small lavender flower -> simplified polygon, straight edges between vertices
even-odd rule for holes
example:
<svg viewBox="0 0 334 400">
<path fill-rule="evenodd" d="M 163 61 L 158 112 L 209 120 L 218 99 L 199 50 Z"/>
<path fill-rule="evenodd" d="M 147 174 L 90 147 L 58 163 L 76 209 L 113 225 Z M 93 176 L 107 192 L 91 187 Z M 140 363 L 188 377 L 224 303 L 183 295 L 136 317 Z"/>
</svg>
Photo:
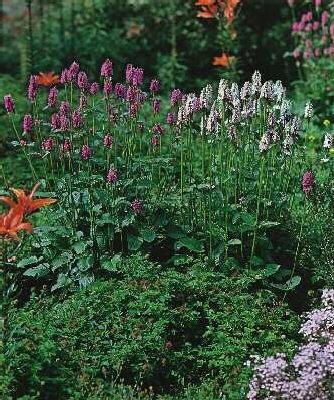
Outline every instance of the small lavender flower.
<svg viewBox="0 0 334 400">
<path fill-rule="evenodd" d="M 80 109 L 76 109 L 78 110 L 74 110 L 72 114 L 72 124 L 75 129 L 80 129 L 82 127 L 83 123 L 82 114 L 81 116 Z"/>
<path fill-rule="evenodd" d="M 283 149 L 284 153 L 289 154 L 291 154 L 291 149 L 294 143 L 293 137 L 289 134 L 287 134 L 283 141 Z"/>
<path fill-rule="evenodd" d="M 115 89 L 114 89 L 116 97 L 121 98 L 125 98 L 126 96 L 126 89 L 125 85 L 124 85 L 120 83 L 116 83 L 115 85 Z"/>
<path fill-rule="evenodd" d="M 83 108 L 87 107 L 88 101 L 86 96 L 82 93 L 81 93 L 79 101 L 79 108 L 81 109 L 85 109 Z"/>
<path fill-rule="evenodd" d="M 178 110 L 177 117 L 177 123 L 176 121 L 177 126 L 181 126 L 187 121 L 187 117 L 185 111 L 185 105 L 181 105 Z"/>
<path fill-rule="evenodd" d="M 66 154 L 70 153 L 71 149 L 72 149 L 72 145 L 70 140 L 69 139 L 65 139 L 63 143 L 60 148 L 61 153 Z"/>
<path fill-rule="evenodd" d="M 138 199 L 136 199 L 131 203 L 131 207 L 135 214 L 137 214 L 141 213 L 143 205 L 142 206 L 142 201 Z"/>
<path fill-rule="evenodd" d="M 230 98 L 230 91 L 228 85 L 228 81 L 224 79 L 221 79 L 219 83 L 218 92 L 218 99 L 222 101 L 223 101 L 226 99 Z"/>
<path fill-rule="evenodd" d="M 156 114 L 160 112 L 161 106 L 161 101 L 158 99 L 154 98 L 152 102 L 152 109 L 154 114 Z"/>
<path fill-rule="evenodd" d="M 38 88 L 37 81 L 37 79 L 35 75 L 31 75 L 29 80 L 28 91 L 28 98 L 30 102 L 34 102 L 36 100 Z"/>
<path fill-rule="evenodd" d="M 113 144 L 113 139 L 111 135 L 110 134 L 106 134 L 104 137 L 103 142 L 104 147 L 109 148 L 111 148 Z"/>
<path fill-rule="evenodd" d="M 172 107 L 174 107 L 182 98 L 182 93 L 180 89 L 173 89 L 170 95 L 170 102 Z"/>
<path fill-rule="evenodd" d="M 113 74 L 113 64 L 111 60 L 110 59 L 106 59 L 102 65 L 101 68 L 101 76 L 107 78 L 111 77 Z"/>
<path fill-rule="evenodd" d="M 15 109 L 15 105 L 11 95 L 9 94 L 4 96 L 4 106 L 8 114 L 10 113 L 14 113 Z"/>
<path fill-rule="evenodd" d="M 93 82 L 90 87 L 89 91 L 91 95 L 96 95 L 98 93 L 99 89 L 99 84 L 97 82 Z"/>
<path fill-rule="evenodd" d="M 108 109 L 108 114 L 110 122 L 115 123 L 116 123 L 117 119 L 117 114 L 114 110 L 112 106 L 110 105 Z"/>
<path fill-rule="evenodd" d="M 131 86 L 129 86 L 127 90 L 126 97 L 126 99 L 128 102 L 132 102 L 136 101 L 137 95 L 137 91 L 135 87 Z"/>
<path fill-rule="evenodd" d="M 309 101 L 308 101 L 305 106 L 304 115 L 305 119 L 311 119 L 313 115 L 313 106 L 311 102 Z"/>
<path fill-rule="evenodd" d="M 134 102 L 129 105 L 129 112 L 130 118 L 135 118 L 138 114 L 140 106 L 138 102 Z"/>
<path fill-rule="evenodd" d="M 200 94 L 200 104 L 201 108 L 207 108 L 207 110 L 210 106 L 213 94 L 213 90 L 211 85 L 209 83 L 207 86 L 203 88 Z"/>
<path fill-rule="evenodd" d="M 171 112 L 169 112 L 166 117 L 166 120 L 167 124 L 171 125 L 175 124 L 176 120 L 176 116 L 175 113 Z"/>
<path fill-rule="evenodd" d="M 164 131 L 164 129 L 161 124 L 157 123 L 155 123 L 152 128 L 152 132 L 159 135 L 163 135 Z"/>
<path fill-rule="evenodd" d="M 125 73 L 126 77 L 126 80 L 128 83 L 132 82 L 133 72 L 134 67 L 133 66 L 132 64 L 127 64 Z"/>
<path fill-rule="evenodd" d="M 291 135 L 295 138 L 298 138 L 301 128 L 301 120 L 297 117 L 293 117 L 290 124 L 290 131 Z"/>
<path fill-rule="evenodd" d="M 49 92 L 48 97 L 48 106 L 51 107 L 55 107 L 56 105 L 58 95 L 58 91 L 56 87 L 52 87 Z"/>
<path fill-rule="evenodd" d="M 91 157 L 91 151 L 90 147 L 86 144 L 84 144 L 81 149 L 81 155 L 82 159 L 86 161 L 90 159 Z"/>
<path fill-rule="evenodd" d="M 245 82 L 240 91 L 240 96 L 241 100 L 245 100 L 251 93 L 251 86 L 249 81 Z"/>
<path fill-rule="evenodd" d="M 232 83 L 230 90 L 231 100 L 233 105 L 241 103 L 240 102 L 240 95 L 239 88 L 237 83 Z"/>
<path fill-rule="evenodd" d="M 112 82 L 109 80 L 105 80 L 104 83 L 103 89 L 103 93 L 105 98 L 108 98 L 112 92 Z"/>
<path fill-rule="evenodd" d="M 62 113 L 60 116 L 60 129 L 61 131 L 65 131 L 69 129 L 70 123 L 69 119 L 64 115 Z"/>
<path fill-rule="evenodd" d="M 259 71 L 255 71 L 252 77 L 252 94 L 254 95 L 258 93 L 260 93 L 262 85 L 261 82 L 262 78 L 260 73 Z"/>
<path fill-rule="evenodd" d="M 262 136 L 259 145 L 259 149 L 261 153 L 266 152 L 269 148 L 271 142 L 270 137 L 267 130 Z"/>
<path fill-rule="evenodd" d="M 151 139 L 151 143 L 153 148 L 157 147 L 159 144 L 159 137 L 157 135 L 153 135 Z"/>
<path fill-rule="evenodd" d="M 155 93 L 159 91 L 159 89 L 160 85 L 158 80 L 157 79 L 153 79 L 152 81 L 151 79 L 150 86 L 150 91 L 153 93 Z"/>
<path fill-rule="evenodd" d="M 325 149 L 331 149 L 333 147 L 334 141 L 334 136 L 332 134 L 326 133 L 324 138 L 323 147 Z"/>
<path fill-rule="evenodd" d="M 82 71 L 81 70 L 78 74 L 77 80 L 77 84 L 78 86 L 81 90 L 85 90 L 87 88 L 88 84 L 88 79 L 86 73 Z"/>
<path fill-rule="evenodd" d="M 302 188 L 303 192 L 307 195 L 309 195 L 313 188 L 314 187 L 315 179 L 313 174 L 312 171 L 308 171 L 304 173 L 302 179 Z"/>
<path fill-rule="evenodd" d="M 66 69 L 62 70 L 61 74 L 60 81 L 61 84 L 65 84 L 69 82 L 70 81 L 69 74 L 69 70 L 65 68 Z"/>
<path fill-rule="evenodd" d="M 273 100 L 274 100 L 275 96 L 273 82 L 271 81 L 268 81 L 264 82 L 261 88 L 260 94 L 260 98 L 263 98 L 270 101 Z"/>
<path fill-rule="evenodd" d="M 68 101 L 62 101 L 59 108 L 59 111 L 61 115 L 69 115 L 70 111 L 70 105 Z"/>
<path fill-rule="evenodd" d="M 232 125 L 228 127 L 227 131 L 227 135 L 230 140 L 230 141 L 235 142 L 237 139 L 237 130 L 235 126 L 233 125 Z"/>
<path fill-rule="evenodd" d="M 214 102 L 211 108 L 209 116 L 207 120 L 207 123 L 206 128 L 209 133 L 217 133 L 219 129 L 219 115 L 218 111 L 216 107 L 216 103 Z"/>
<path fill-rule="evenodd" d="M 107 182 L 110 183 L 116 183 L 118 179 L 118 172 L 116 168 L 110 168 L 108 172 L 106 178 Z"/>
<path fill-rule="evenodd" d="M 147 97 L 147 94 L 146 93 L 142 91 L 138 91 L 138 102 L 141 104 L 143 104 L 145 101 Z"/>
<path fill-rule="evenodd" d="M 143 132 L 145 127 L 143 122 L 138 122 L 137 127 L 140 132 Z"/>
<path fill-rule="evenodd" d="M 240 103 L 236 103 L 234 109 L 233 107 L 231 119 L 232 124 L 236 124 L 240 122 L 241 118 L 241 112 Z"/>
<path fill-rule="evenodd" d="M 33 125 L 33 119 L 31 115 L 29 114 L 25 114 L 27 115 L 24 115 L 22 124 L 23 132 L 26 133 L 30 133 L 32 129 Z"/>
<path fill-rule="evenodd" d="M 60 118 L 59 114 L 55 113 L 53 115 L 52 113 L 51 120 L 51 126 L 52 130 L 59 130 L 61 126 L 60 122 Z"/>
<path fill-rule="evenodd" d="M 76 78 L 79 72 L 80 68 L 79 64 L 74 61 L 71 65 L 68 70 L 68 78 L 70 81 L 74 81 Z"/>
<path fill-rule="evenodd" d="M 276 99 L 277 102 L 281 102 L 283 99 L 284 98 L 286 89 L 284 87 L 281 80 L 277 80 L 274 85 L 274 91 Z"/>
<path fill-rule="evenodd" d="M 43 140 L 41 146 L 44 151 L 51 152 L 53 148 L 55 143 L 53 138 L 51 137 L 48 138 Z"/>
<path fill-rule="evenodd" d="M 270 111 L 268 115 L 267 122 L 269 127 L 273 127 L 276 123 L 276 116 L 274 112 L 272 111 Z"/>
<path fill-rule="evenodd" d="M 138 67 L 139 68 L 133 68 L 132 71 L 132 85 L 137 86 L 138 86 L 142 85 L 143 81 L 144 74 L 144 70 L 143 69 Z"/>
</svg>

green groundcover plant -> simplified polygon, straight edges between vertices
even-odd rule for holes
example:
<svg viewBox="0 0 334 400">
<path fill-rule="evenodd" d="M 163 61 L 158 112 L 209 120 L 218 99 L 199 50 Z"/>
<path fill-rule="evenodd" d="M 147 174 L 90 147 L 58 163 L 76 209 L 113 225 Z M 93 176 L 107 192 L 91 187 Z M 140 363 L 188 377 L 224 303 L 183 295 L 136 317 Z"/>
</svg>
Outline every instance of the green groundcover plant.
<svg viewBox="0 0 334 400">
<path fill-rule="evenodd" d="M 278 305 L 274 296 L 266 290 L 251 293 L 257 280 L 241 276 L 227 277 L 225 273 L 204 266 L 200 260 L 187 268 L 172 268 L 167 270 L 157 263 L 150 262 L 138 255 L 122 260 L 117 277 L 96 283 L 65 297 L 34 296 L 23 308 L 11 311 L 10 318 L 11 333 L 6 354 L 7 364 L 6 374 L 3 379 L 8 394 L 18 399 L 113 398 L 136 398 L 142 396 L 172 395 L 178 398 L 211 398 L 244 399 L 251 370 L 244 365 L 250 354 L 271 354 L 283 350 L 289 353 L 294 348 L 297 316 L 284 306 Z M 131 385 L 133 394 L 126 389 L 126 385 Z"/>
</svg>

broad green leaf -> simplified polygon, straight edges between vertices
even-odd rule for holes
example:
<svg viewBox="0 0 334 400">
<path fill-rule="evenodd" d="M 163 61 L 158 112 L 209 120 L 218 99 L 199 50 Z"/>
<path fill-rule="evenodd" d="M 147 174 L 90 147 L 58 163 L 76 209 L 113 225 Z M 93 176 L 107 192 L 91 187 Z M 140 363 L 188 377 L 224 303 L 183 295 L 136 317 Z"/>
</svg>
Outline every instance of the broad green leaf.
<svg viewBox="0 0 334 400">
<path fill-rule="evenodd" d="M 44 264 L 39 264 L 38 266 L 27 269 L 23 274 L 24 276 L 28 276 L 36 278 L 39 278 L 45 276 L 49 273 L 50 269 L 50 265 L 47 263 L 42 263 Z"/>
<path fill-rule="evenodd" d="M 186 265 L 192 262 L 193 258 L 187 255 L 180 255 L 176 254 L 168 261 L 172 263 L 176 266 L 181 265 Z"/>
<path fill-rule="evenodd" d="M 301 277 L 297 275 L 293 277 L 286 282 L 287 289 L 285 290 L 291 290 L 298 286 L 299 285 L 301 281 Z"/>
<path fill-rule="evenodd" d="M 284 284 L 270 284 L 270 286 L 281 290 L 286 291 L 292 290 L 299 285 L 301 281 L 301 277 L 299 276 L 295 276 L 290 279 Z"/>
<path fill-rule="evenodd" d="M 53 273 L 56 269 L 68 265 L 69 263 L 73 258 L 73 257 L 72 253 L 68 252 L 63 252 L 61 255 L 53 259 L 51 263 Z"/>
<path fill-rule="evenodd" d="M 78 267 L 80 271 L 86 271 L 93 267 L 93 256 L 91 255 L 87 256 L 89 257 L 84 257 L 79 259 L 77 263 Z"/>
<path fill-rule="evenodd" d="M 76 253 L 77 254 L 82 254 L 91 243 L 88 241 L 83 240 L 78 242 L 77 242 L 72 245 L 72 247 Z"/>
<path fill-rule="evenodd" d="M 237 245 L 241 245 L 242 243 L 240 239 L 232 239 L 228 241 L 228 245 L 231 246 Z"/>
<path fill-rule="evenodd" d="M 103 260 L 101 264 L 101 267 L 106 270 L 112 272 L 114 272 L 118 271 L 120 266 L 121 266 L 122 260 L 122 255 L 120 254 L 116 254 L 110 259 Z"/>
<path fill-rule="evenodd" d="M 52 292 L 63 287 L 68 286 L 71 282 L 72 284 L 72 280 L 64 274 L 59 274 L 58 277 L 56 284 L 54 284 L 51 288 L 51 292 Z"/>
<path fill-rule="evenodd" d="M 148 228 L 143 228 L 141 229 L 140 230 L 140 234 L 141 236 L 144 240 L 145 241 L 150 243 L 154 241 L 156 237 L 156 235 L 154 231 L 152 229 Z"/>
<path fill-rule="evenodd" d="M 268 277 L 273 275 L 279 270 L 281 266 L 277 264 L 273 263 L 271 264 L 267 264 L 264 272 L 264 276 Z"/>
<path fill-rule="evenodd" d="M 254 266 L 263 266 L 264 264 L 264 263 L 263 259 L 257 256 L 252 256 L 251 260 L 250 261 L 251 265 Z"/>
<path fill-rule="evenodd" d="M 143 238 L 141 237 L 128 234 L 127 238 L 128 244 L 128 248 L 130 251 L 134 251 L 138 250 L 141 246 L 143 242 Z"/>
<path fill-rule="evenodd" d="M 192 238 L 186 237 L 182 237 L 184 238 L 180 238 L 176 244 L 176 248 L 179 249 L 183 247 L 188 249 L 189 250 L 195 252 L 201 252 L 202 250 L 202 244 L 199 240 Z"/>
<path fill-rule="evenodd" d="M 83 276 L 79 278 L 78 283 L 79 281 L 79 286 L 81 287 L 85 287 L 93 283 L 94 281 L 94 276 L 92 275 L 86 275 L 88 276 Z"/>
<path fill-rule="evenodd" d="M 269 221 L 262 221 L 259 225 L 260 228 L 269 228 L 280 225 L 280 223 L 279 222 Z"/>
<path fill-rule="evenodd" d="M 183 230 L 180 226 L 174 225 L 168 229 L 167 236 L 172 238 L 175 239 L 179 239 L 185 236 L 185 234 Z"/>
<path fill-rule="evenodd" d="M 18 262 L 17 267 L 18 268 L 23 268 L 29 265 L 35 264 L 39 262 L 44 258 L 42 257 L 37 258 L 37 256 L 31 256 L 27 258 L 25 258 L 23 259 Z"/>
</svg>

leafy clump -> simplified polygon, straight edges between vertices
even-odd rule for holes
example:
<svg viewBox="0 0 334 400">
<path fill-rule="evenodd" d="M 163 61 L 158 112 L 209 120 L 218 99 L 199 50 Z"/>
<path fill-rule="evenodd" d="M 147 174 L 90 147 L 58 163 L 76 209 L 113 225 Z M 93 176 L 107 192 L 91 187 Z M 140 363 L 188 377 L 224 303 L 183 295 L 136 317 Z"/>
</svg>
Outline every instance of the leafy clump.
<svg viewBox="0 0 334 400">
<path fill-rule="evenodd" d="M 242 399 L 246 392 L 248 371 L 243 365 L 250 353 L 273 351 L 283 349 L 288 351 L 294 346 L 293 331 L 297 318 L 284 307 L 275 305 L 275 298 L 265 291 L 254 294 L 248 294 L 252 286 L 252 279 L 239 277 L 229 278 L 200 264 L 192 266 L 188 271 L 181 272 L 175 269 L 165 269 L 138 256 L 133 256 L 122 264 L 123 276 L 103 282 L 98 282 L 63 299 L 55 297 L 34 297 L 24 308 L 11 312 L 10 325 L 11 333 L 6 354 L 9 372 L 12 376 L 10 386 L 16 399 L 24 395 L 59 398 L 105 397 L 120 384 L 130 385 L 139 392 L 151 391 L 157 394 L 182 394 L 187 386 L 209 385 L 216 395 L 220 392 L 228 395 L 230 399 Z"/>
</svg>

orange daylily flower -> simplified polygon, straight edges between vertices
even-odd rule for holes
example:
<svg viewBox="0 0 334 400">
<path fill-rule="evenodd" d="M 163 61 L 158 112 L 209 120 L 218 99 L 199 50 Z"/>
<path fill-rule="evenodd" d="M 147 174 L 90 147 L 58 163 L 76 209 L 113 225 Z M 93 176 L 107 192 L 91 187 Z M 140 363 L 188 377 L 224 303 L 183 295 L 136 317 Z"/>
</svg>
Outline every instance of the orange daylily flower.
<svg viewBox="0 0 334 400">
<path fill-rule="evenodd" d="M 36 81 L 38 85 L 45 86 L 51 86 L 55 84 L 59 83 L 59 76 L 57 75 L 52 71 L 53 72 L 45 72 L 47 73 L 40 72 L 39 75 L 36 76 Z"/>
<path fill-rule="evenodd" d="M 197 17 L 202 18 L 214 18 L 216 15 L 218 11 L 218 7 L 216 3 L 216 0 L 198 0 L 195 4 L 196 6 L 200 6 L 202 10 L 198 12 Z"/>
<path fill-rule="evenodd" d="M 196 0 L 198 1 L 194 4 L 197 6 L 211 6 L 215 4 L 216 0 Z"/>
<path fill-rule="evenodd" d="M 197 17 L 208 18 L 215 18 L 220 10 L 223 13 L 229 24 L 234 20 L 235 14 L 235 9 L 242 0 L 199 0 L 194 4 L 201 7 L 201 11 L 197 15 Z"/>
<path fill-rule="evenodd" d="M 29 214 L 36 211 L 42 207 L 55 203 L 58 200 L 51 198 L 32 199 L 34 195 L 41 183 L 37 183 L 33 188 L 30 194 L 26 195 L 24 190 L 11 188 L 10 190 L 15 194 L 17 198 L 17 203 L 11 198 L 7 196 L 0 196 L 0 201 L 8 205 L 12 208 L 19 205 L 23 208 L 24 212 Z"/>
<path fill-rule="evenodd" d="M 21 205 L 17 205 L 11 209 L 7 214 L 0 215 L 0 236 L 5 236 L 3 237 L 18 241 L 19 240 L 18 235 L 20 231 L 24 230 L 29 233 L 32 233 L 33 229 L 31 223 L 23 222 L 24 214 L 24 209 Z"/>
<path fill-rule="evenodd" d="M 234 62 L 235 58 L 234 56 L 230 56 L 223 52 L 221 56 L 214 57 L 212 64 L 215 66 L 226 67 L 228 67 Z"/>
<path fill-rule="evenodd" d="M 229 23 L 231 23 L 234 19 L 235 13 L 234 15 L 235 9 L 240 2 L 242 0 L 227 0 L 224 7 L 224 15 Z"/>
</svg>

